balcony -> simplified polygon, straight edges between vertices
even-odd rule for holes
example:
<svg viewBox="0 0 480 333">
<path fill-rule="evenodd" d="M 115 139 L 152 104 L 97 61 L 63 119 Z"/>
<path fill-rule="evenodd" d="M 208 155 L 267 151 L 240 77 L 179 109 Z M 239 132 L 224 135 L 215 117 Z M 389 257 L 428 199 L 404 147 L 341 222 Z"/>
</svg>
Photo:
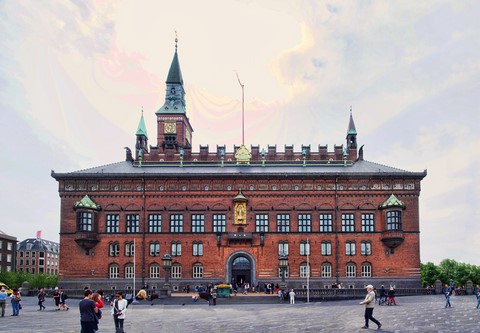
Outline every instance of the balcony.
<svg viewBox="0 0 480 333">
<path fill-rule="evenodd" d="M 381 240 L 384 244 L 386 246 L 391 249 L 392 254 L 393 253 L 395 248 L 402 244 L 404 240 L 404 235 L 402 230 L 390 230 L 386 231 L 382 232 Z"/>
<path fill-rule="evenodd" d="M 92 232 L 78 231 L 75 236 L 75 242 L 81 247 L 86 250 L 87 254 L 88 254 L 91 249 L 96 246 L 96 245 L 99 241 L 98 236 L 96 232 Z"/>
</svg>

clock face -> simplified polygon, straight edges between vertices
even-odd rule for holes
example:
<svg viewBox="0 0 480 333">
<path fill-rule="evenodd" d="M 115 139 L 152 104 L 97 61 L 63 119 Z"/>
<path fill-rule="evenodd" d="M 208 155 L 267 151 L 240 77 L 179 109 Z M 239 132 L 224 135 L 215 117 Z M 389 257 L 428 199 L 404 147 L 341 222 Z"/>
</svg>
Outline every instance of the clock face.
<svg viewBox="0 0 480 333">
<path fill-rule="evenodd" d="M 165 122 L 164 125 L 164 132 L 167 134 L 175 134 L 176 132 L 176 123 L 174 122 Z"/>
</svg>

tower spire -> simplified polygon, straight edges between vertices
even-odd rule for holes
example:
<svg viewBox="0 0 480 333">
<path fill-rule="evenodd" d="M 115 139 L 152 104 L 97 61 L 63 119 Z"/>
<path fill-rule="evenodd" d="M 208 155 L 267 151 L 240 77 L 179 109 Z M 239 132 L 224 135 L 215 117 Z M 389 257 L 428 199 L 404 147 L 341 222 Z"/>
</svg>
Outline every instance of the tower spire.
<svg viewBox="0 0 480 333">
<path fill-rule="evenodd" d="M 357 133 L 354 122 L 352 112 L 352 106 L 350 106 L 350 114 L 349 123 L 346 136 L 348 153 L 349 157 L 354 160 L 357 158 Z"/>
</svg>

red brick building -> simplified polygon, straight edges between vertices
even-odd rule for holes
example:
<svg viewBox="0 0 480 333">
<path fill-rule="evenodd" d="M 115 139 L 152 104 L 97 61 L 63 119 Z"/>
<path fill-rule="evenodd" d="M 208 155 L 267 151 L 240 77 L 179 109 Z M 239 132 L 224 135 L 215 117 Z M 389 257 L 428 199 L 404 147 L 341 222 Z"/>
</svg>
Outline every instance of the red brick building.
<svg viewBox="0 0 480 333">
<path fill-rule="evenodd" d="M 420 286 L 419 214 L 419 198 L 422 180 L 427 172 L 410 172 L 364 160 L 363 147 L 357 148 L 357 133 L 351 113 L 344 145 L 335 145 L 331 152 L 325 144 L 312 149 L 309 144 L 296 151 L 292 145 L 279 152 L 275 145 L 262 149 L 258 146 L 235 146 L 230 152 L 223 144 L 210 151 L 208 146 L 200 146 L 199 151 L 192 150 L 193 127 L 186 113 L 183 80 L 176 48 L 166 83 L 165 103 L 156 111 L 157 121 L 156 141 L 150 144 L 142 114 L 136 134 L 134 154 L 127 148 L 125 161 L 70 173 L 51 173 L 58 182 L 61 201 L 60 242 L 60 274 L 63 287 L 70 288 L 91 285 L 97 288 L 132 288 L 134 283 L 160 288 L 164 284 L 165 272 L 162 267 L 162 255 L 169 253 L 173 260 L 169 278 L 174 290 L 210 282 L 248 282 L 253 285 L 280 281 L 279 256 L 288 261 L 285 273 L 288 287 L 301 287 L 307 284 L 307 276 L 311 287 L 322 287 L 340 283 L 348 287 L 363 287 L 366 283 Z"/>
</svg>

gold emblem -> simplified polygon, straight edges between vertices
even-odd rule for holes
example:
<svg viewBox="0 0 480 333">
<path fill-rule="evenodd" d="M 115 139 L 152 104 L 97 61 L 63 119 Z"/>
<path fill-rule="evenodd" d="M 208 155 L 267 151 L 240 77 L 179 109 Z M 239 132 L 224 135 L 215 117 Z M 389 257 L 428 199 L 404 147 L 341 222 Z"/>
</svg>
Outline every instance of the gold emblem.
<svg viewBox="0 0 480 333">
<path fill-rule="evenodd" d="M 235 224 L 246 224 L 246 202 L 236 202 L 235 205 Z"/>
<path fill-rule="evenodd" d="M 243 145 L 241 145 L 237 150 L 235 154 L 235 158 L 237 159 L 237 164 L 250 164 L 251 154 L 247 148 Z"/>
</svg>

